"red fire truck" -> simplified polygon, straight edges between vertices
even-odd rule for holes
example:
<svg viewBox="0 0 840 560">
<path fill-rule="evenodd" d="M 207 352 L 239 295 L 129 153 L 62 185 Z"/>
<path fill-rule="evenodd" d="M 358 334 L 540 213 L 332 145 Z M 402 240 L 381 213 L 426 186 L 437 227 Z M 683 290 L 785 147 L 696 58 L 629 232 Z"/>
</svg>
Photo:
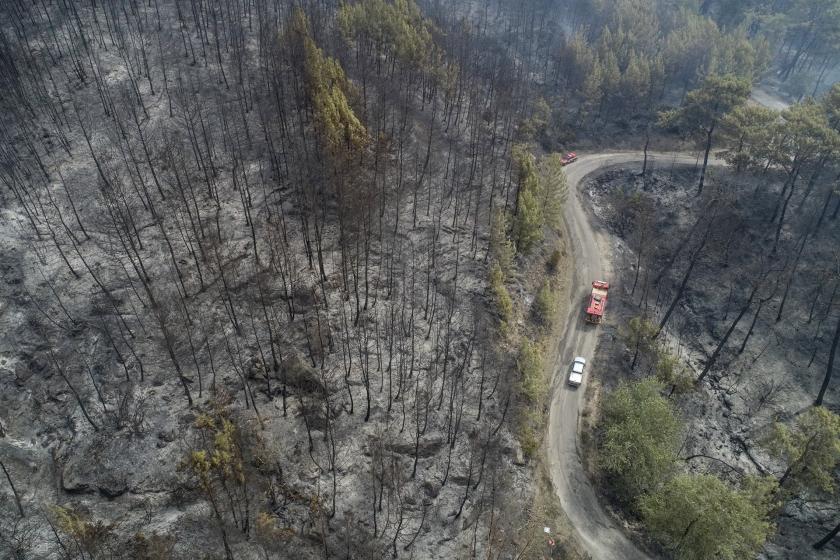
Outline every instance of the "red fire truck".
<svg viewBox="0 0 840 560">
<path fill-rule="evenodd" d="M 609 285 L 606 281 L 593 281 L 592 288 L 588 306 L 586 310 L 586 321 L 590 323 L 596 324 L 600 323 L 603 317 L 608 295 Z"/>
</svg>

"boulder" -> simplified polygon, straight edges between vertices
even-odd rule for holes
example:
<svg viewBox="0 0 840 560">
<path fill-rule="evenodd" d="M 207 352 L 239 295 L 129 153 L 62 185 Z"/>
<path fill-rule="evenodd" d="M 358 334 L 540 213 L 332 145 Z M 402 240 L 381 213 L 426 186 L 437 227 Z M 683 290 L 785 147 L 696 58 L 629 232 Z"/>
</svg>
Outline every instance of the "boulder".
<svg viewBox="0 0 840 560">
<path fill-rule="evenodd" d="M 323 386 L 321 382 L 317 371 L 306 363 L 298 355 L 294 355 L 283 361 L 281 365 L 285 378 L 286 384 L 301 391 L 312 394 L 319 394 L 323 392 Z"/>
</svg>

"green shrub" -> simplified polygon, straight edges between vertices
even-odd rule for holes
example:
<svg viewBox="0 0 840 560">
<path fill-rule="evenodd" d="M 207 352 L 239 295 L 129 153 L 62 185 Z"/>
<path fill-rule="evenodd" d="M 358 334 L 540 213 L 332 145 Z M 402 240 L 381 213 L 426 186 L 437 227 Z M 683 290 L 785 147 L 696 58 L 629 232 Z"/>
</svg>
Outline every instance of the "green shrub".
<svg viewBox="0 0 840 560">
<path fill-rule="evenodd" d="M 87 556 L 93 558 L 106 555 L 112 553 L 115 545 L 115 524 L 90 519 L 84 515 L 69 507 L 54 506 L 49 509 L 55 526 L 73 541 L 83 557 Z"/>
<path fill-rule="evenodd" d="M 568 192 L 568 184 L 560 154 L 555 153 L 543 158 L 539 165 L 539 178 L 540 194 L 545 224 L 556 230 L 562 225 L 562 218 L 563 208 Z"/>
<path fill-rule="evenodd" d="M 535 299 L 535 309 L 537 317 L 540 323 L 549 330 L 553 324 L 554 319 L 557 313 L 558 305 L 558 299 L 556 291 L 549 280 L 542 285 Z"/>
<path fill-rule="evenodd" d="M 807 492 L 833 494 L 836 490 L 834 474 L 840 463 L 840 416 L 821 406 L 813 406 L 798 416 L 792 427 L 779 423 L 775 423 L 772 431 L 763 443 L 774 458 L 783 463 L 786 467 L 779 483 L 783 491 L 783 495 L 795 495 Z"/>
<path fill-rule="evenodd" d="M 657 358 L 655 366 L 655 378 L 666 387 L 670 387 L 671 393 L 681 394 L 690 391 L 694 386 L 694 381 L 692 377 L 688 375 L 677 357 L 666 350 L 660 349 L 657 353 Z"/>
<path fill-rule="evenodd" d="M 544 416 L 541 412 L 530 409 L 522 411 L 518 437 L 523 453 L 526 457 L 533 458 L 539 449 L 540 445 L 540 439 L 539 435 L 543 424 Z"/>
<path fill-rule="evenodd" d="M 770 498 L 775 487 L 775 481 L 763 479 L 748 479 L 744 490 L 733 489 L 713 475 L 693 475 L 685 474 L 675 477 L 655 492 L 641 498 L 639 508 L 648 530 L 681 560 L 696 560 L 710 558 L 725 560 L 736 560 L 755 557 L 774 530 L 773 525 L 767 518 L 772 507 Z"/>
<path fill-rule="evenodd" d="M 526 254 L 543 239 L 543 226 L 544 220 L 542 210 L 539 199 L 529 190 L 527 190 L 523 187 L 519 194 L 517 221 L 517 250 L 521 253 Z"/>
<path fill-rule="evenodd" d="M 529 340 L 525 340 L 520 349 L 518 360 L 518 368 L 521 375 L 521 379 L 522 393 L 528 401 L 534 404 L 540 403 L 545 397 L 547 393 L 547 387 L 544 377 L 544 358 L 542 346 L 539 342 L 534 342 Z"/>
<path fill-rule="evenodd" d="M 631 369 L 635 368 L 637 361 L 640 356 L 648 357 L 655 352 L 655 341 L 659 330 L 656 324 L 644 317 L 637 316 L 630 319 L 624 326 L 619 328 L 619 336 L 628 348 L 633 351 L 633 356 L 631 365 Z"/>
<path fill-rule="evenodd" d="M 490 236 L 490 252 L 493 262 L 498 263 L 505 277 L 509 275 L 514 253 L 514 248 L 508 236 L 508 223 L 506 214 L 500 209 L 495 209 L 493 213 Z"/>
<path fill-rule="evenodd" d="M 517 251 L 523 254 L 527 253 L 538 243 L 543 239 L 543 226 L 545 222 L 539 177 L 536 170 L 536 159 L 525 145 L 517 145 L 512 148 L 512 156 L 518 169 L 518 188 L 517 209 L 514 225 Z"/>
<path fill-rule="evenodd" d="M 504 274 L 499 264 L 494 263 L 490 271 L 490 286 L 498 312 L 501 317 L 503 326 L 507 325 L 511 322 L 513 315 L 513 302 L 505 285 Z"/>
<path fill-rule="evenodd" d="M 517 248 L 520 253 L 526 254 L 543 239 L 543 227 L 547 226 L 556 230 L 560 228 L 564 203 L 568 192 L 568 186 L 560 155 L 553 154 L 542 159 L 539 164 L 526 145 L 515 145 L 512 150 L 512 157 L 518 169 L 518 188 L 517 209 L 514 226 Z"/>
<path fill-rule="evenodd" d="M 661 395 L 662 385 L 655 379 L 649 378 L 639 381 L 622 384 L 605 398 L 603 410 L 603 425 L 605 434 L 600 447 L 600 464 L 617 493 L 628 503 L 635 503 L 639 496 L 656 488 L 674 472 L 682 425 L 670 401 Z"/>
</svg>

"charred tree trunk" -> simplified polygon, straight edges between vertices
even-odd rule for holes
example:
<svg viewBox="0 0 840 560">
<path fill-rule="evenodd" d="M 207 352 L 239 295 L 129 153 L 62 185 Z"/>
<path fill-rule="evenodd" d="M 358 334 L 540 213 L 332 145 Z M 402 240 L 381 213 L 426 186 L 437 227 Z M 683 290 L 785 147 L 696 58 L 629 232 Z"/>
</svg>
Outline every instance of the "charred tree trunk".
<svg viewBox="0 0 840 560">
<path fill-rule="evenodd" d="M 826 392 L 832 377 L 835 357 L 837 347 L 840 340 L 840 317 L 838 320 L 829 354 L 828 362 L 824 378 L 818 395 L 814 403 L 815 406 L 821 406 Z"/>
<path fill-rule="evenodd" d="M 839 534 L 840 534 L 840 522 L 835 528 L 830 531 L 821 539 L 812 545 L 814 549 L 819 550 L 823 548 L 827 544 Z"/>
<path fill-rule="evenodd" d="M 713 134 L 717 124 L 715 120 L 709 128 L 707 132 L 707 139 L 705 148 L 703 165 L 701 171 L 700 179 L 697 193 L 698 195 L 702 194 L 704 186 L 710 151 L 711 151 Z M 645 162 L 647 156 L 645 154 Z"/>
<path fill-rule="evenodd" d="M 703 370 L 695 382 L 698 384 L 704 379 L 715 363 L 725 345 L 739 323 L 750 307 L 758 289 L 756 285 L 752 290 L 747 300 L 739 313 L 726 332 L 724 336 L 719 342 L 712 355 L 706 363 Z"/>
<path fill-rule="evenodd" d="M 25 517 L 24 509 L 23 509 L 21 500 L 17 490 L 13 483 L 12 479 L 4 463 L 0 459 L 0 467 L 3 471 L 11 489 L 15 500 L 15 502 L 21 518 Z"/>
<path fill-rule="evenodd" d="M 699 259 L 708 238 L 711 227 L 711 223 L 699 246 L 691 258 L 689 266 L 685 273 L 675 296 L 657 328 L 657 332 L 654 338 L 658 337 L 661 332 L 664 328 L 679 302 L 682 298 L 694 268 Z"/>
</svg>

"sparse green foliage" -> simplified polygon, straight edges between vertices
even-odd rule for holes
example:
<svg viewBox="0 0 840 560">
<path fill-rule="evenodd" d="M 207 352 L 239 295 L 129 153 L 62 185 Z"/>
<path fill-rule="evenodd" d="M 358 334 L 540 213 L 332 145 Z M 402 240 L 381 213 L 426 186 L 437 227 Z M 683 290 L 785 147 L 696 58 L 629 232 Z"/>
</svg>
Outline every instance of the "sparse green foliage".
<svg viewBox="0 0 840 560">
<path fill-rule="evenodd" d="M 654 369 L 656 379 L 666 387 L 671 387 L 672 393 L 681 394 L 692 390 L 694 386 L 694 380 L 691 376 L 687 374 L 678 357 L 664 349 L 659 349 L 656 354 L 656 361 Z"/>
<path fill-rule="evenodd" d="M 495 263 L 491 266 L 490 273 L 490 288 L 498 311 L 501 317 L 502 329 L 506 329 L 509 325 L 513 316 L 513 302 L 508 292 L 505 282 L 505 276 L 499 264 Z"/>
<path fill-rule="evenodd" d="M 769 47 L 766 40 L 761 37 L 750 39 L 742 29 L 722 30 L 709 18 L 686 10 L 680 15 L 682 24 L 670 34 L 665 42 L 664 53 L 667 74 L 676 83 L 686 88 L 693 88 L 705 76 L 716 74 L 721 75 L 729 74 L 751 82 L 761 75 L 769 61 Z"/>
<path fill-rule="evenodd" d="M 133 537 L 129 544 L 130 552 L 130 557 L 134 560 L 168 560 L 173 557 L 173 550 L 175 543 L 174 537 L 160 535 L 154 532 L 148 535 L 138 532 Z"/>
<path fill-rule="evenodd" d="M 553 324 L 558 308 L 558 300 L 556 291 L 551 281 L 545 281 L 535 297 L 535 309 L 537 318 L 546 329 L 550 330 Z"/>
<path fill-rule="evenodd" d="M 649 358 L 655 349 L 654 345 L 656 336 L 658 333 L 658 328 L 656 324 L 645 317 L 638 316 L 630 319 L 624 327 L 619 329 L 619 335 L 624 342 L 633 352 L 633 356 L 631 368 L 634 368 L 640 355 Z"/>
<path fill-rule="evenodd" d="M 731 75 L 721 76 L 708 76 L 699 88 L 689 92 L 681 108 L 661 114 L 661 120 L 664 125 L 678 127 L 687 134 L 701 138 L 705 138 L 709 130 L 713 131 L 721 119 L 731 111 L 745 103 L 751 90 L 751 86 L 749 82 Z"/>
<path fill-rule="evenodd" d="M 148 535 L 138 531 L 125 540 L 119 538 L 117 523 L 107 523 L 100 520 L 93 520 L 70 507 L 52 506 L 50 512 L 54 525 L 63 535 L 64 548 L 67 552 L 67 558 L 91 559 L 90 560 L 125 558 L 133 560 L 168 560 L 172 558 L 175 541 L 172 537 L 161 535 L 153 532 Z"/>
<path fill-rule="evenodd" d="M 766 71 L 771 59 L 770 45 L 766 38 L 761 36 L 750 38 L 742 27 L 720 32 L 714 44 L 708 66 L 708 73 L 722 75 L 732 74 L 750 82 L 756 81 Z"/>
<path fill-rule="evenodd" d="M 675 462 L 682 426 L 671 403 L 661 395 L 662 385 L 654 379 L 645 379 L 640 381 L 623 384 L 607 396 L 604 403 L 603 414 L 604 437 L 600 449 L 600 465 L 610 479 L 614 489 L 627 503 L 634 503 L 639 496 L 656 488 L 675 471 Z"/>
<path fill-rule="evenodd" d="M 520 413 L 518 431 L 518 438 L 526 456 L 532 457 L 539 448 L 543 426 L 545 421 L 542 405 L 548 393 L 548 384 L 545 374 L 545 361 L 543 345 L 539 342 L 526 339 L 522 343 L 517 360 L 517 366 L 520 376 L 520 390 L 525 403 Z"/>
<path fill-rule="evenodd" d="M 599 60 L 595 59 L 591 65 L 581 88 L 581 93 L 584 100 L 582 106 L 586 113 L 590 113 L 601 105 L 604 95 L 604 75 L 603 68 Z"/>
<path fill-rule="evenodd" d="M 518 432 L 518 438 L 524 455 L 528 457 L 533 457 L 539 449 L 541 430 L 545 420 L 544 414 L 539 410 L 529 408 L 522 411 Z"/>
<path fill-rule="evenodd" d="M 196 419 L 194 425 L 198 432 L 198 445 L 185 456 L 178 469 L 186 472 L 196 483 L 210 503 L 222 536 L 226 557 L 230 559 L 232 555 L 225 526 L 225 518 L 227 513 L 236 527 L 246 534 L 250 531 L 250 509 L 248 483 L 240 437 L 236 426 L 223 406 L 217 403 L 211 413 L 202 413 Z"/>
<path fill-rule="evenodd" d="M 545 99 L 540 97 L 533 104 L 530 117 L 521 122 L 517 132 L 522 141 L 529 142 L 533 141 L 539 136 L 544 134 L 551 115 L 551 109 Z"/>
<path fill-rule="evenodd" d="M 520 190 L 519 197 L 517 220 L 517 249 L 522 253 L 527 253 L 538 243 L 543 239 L 543 210 L 538 199 L 533 191 L 529 190 Z"/>
<path fill-rule="evenodd" d="M 779 74 L 782 80 L 788 80 L 802 68 L 808 61 L 821 56 L 836 57 L 838 49 L 838 30 L 840 30 L 840 4 L 835 0 L 794 0 L 774 5 L 772 10 L 767 11 L 762 19 L 771 33 L 780 35 L 784 43 L 793 47 L 780 62 Z"/>
<path fill-rule="evenodd" d="M 547 386 L 544 373 L 544 353 L 541 343 L 529 340 L 525 340 L 521 346 L 517 363 L 521 378 L 521 385 L 523 394 L 530 403 L 540 403 L 547 393 Z"/>
<path fill-rule="evenodd" d="M 508 236 L 508 229 L 507 216 L 502 210 L 497 208 L 493 212 L 490 235 L 490 254 L 493 262 L 498 264 L 505 277 L 509 274 L 515 251 L 513 245 Z"/>
<path fill-rule="evenodd" d="M 619 121 L 636 114 L 648 114 L 666 91 L 676 88 L 686 91 L 694 88 L 709 75 L 732 75 L 751 83 L 763 73 L 770 61 L 770 48 L 767 39 L 738 26 L 721 27 L 705 12 L 699 14 L 696 5 L 683 2 L 617 0 L 609 2 L 588 2 L 589 19 L 587 35 L 571 37 L 560 55 L 565 76 L 572 90 L 580 92 L 582 112 L 590 114 L 597 110 L 598 116 L 606 115 Z"/>
<path fill-rule="evenodd" d="M 650 64 L 648 60 L 636 54 L 630 58 L 630 61 L 621 78 L 621 92 L 625 106 L 632 110 L 638 108 L 644 101 L 650 97 L 651 85 L 651 71 Z"/>
<path fill-rule="evenodd" d="M 98 520 L 92 520 L 68 507 L 55 506 L 50 509 L 56 527 L 72 541 L 72 545 L 68 547 L 74 552 L 78 552 L 82 558 L 98 558 L 113 551 L 115 525 Z"/>
<path fill-rule="evenodd" d="M 674 477 L 658 490 L 641 498 L 639 508 L 646 525 L 650 532 L 675 554 L 679 560 L 702 560 L 714 558 L 725 560 L 737 560 L 755 557 L 775 528 L 768 518 L 771 507 L 773 485 L 759 479 L 748 481 L 744 490 L 732 489 L 714 475 L 685 475 Z"/>
<path fill-rule="evenodd" d="M 612 100 L 620 90 L 621 84 L 621 72 L 614 49 L 602 49 L 599 55 L 601 64 L 602 86 L 603 91 L 602 104 L 606 100 Z"/>
<path fill-rule="evenodd" d="M 211 414 L 200 414 L 195 422 L 195 427 L 206 434 L 201 439 L 208 444 L 205 449 L 201 449 L 190 452 L 185 460 L 185 468 L 197 476 L 202 487 L 211 487 L 214 477 L 221 481 L 232 481 L 240 484 L 244 483 L 244 473 L 242 456 L 238 441 L 235 425 L 222 411 Z"/>
<path fill-rule="evenodd" d="M 829 125 L 833 130 L 840 131 L 840 83 L 836 83 L 832 87 L 826 94 L 822 100 L 822 105 L 826 113 Z"/>
<path fill-rule="evenodd" d="M 256 541 L 263 549 L 267 553 L 270 551 L 282 551 L 283 547 L 283 543 L 289 541 L 295 534 L 294 529 L 288 527 L 280 526 L 277 521 L 277 517 L 267 512 L 263 511 L 258 513 L 255 521 L 254 536 Z"/>
<path fill-rule="evenodd" d="M 555 153 L 545 157 L 539 163 L 539 183 L 545 224 L 556 230 L 561 227 L 563 206 L 568 194 L 568 184 L 564 169 L 561 162 L 561 156 Z"/>
<path fill-rule="evenodd" d="M 383 0 L 363 0 L 355 3 L 343 3 L 338 11 L 337 20 L 343 36 L 349 41 L 364 42 L 374 45 L 384 56 L 393 57 L 408 67 L 418 69 L 427 67 L 432 61 L 431 56 L 434 45 L 432 38 L 432 24 L 423 15 L 413 0 L 397 0 L 390 2 Z"/>
<path fill-rule="evenodd" d="M 840 416 L 821 406 L 814 406 L 798 417 L 793 428 L 780 423 L 775 424 L 772 434 L 764 442 L 773 455 L 785 465 L 785 469 L 779 480 L 779 486 L 786 495 L 796 495 L 806 492 L 821 492 L 832 493 L 836 490 L 833 474 L 840 462 Z"/>
<path fill-rule="evenodd" d="M 838 150 L 840 139 L 837 132 L 829 126 L 829 118 L 823 106 L 810 99 L 802 103 L 794 105 L 782 112 L 783 121 L 778 132 L 779 140 L 776 144 L 778 151 L 774 160 L 787 169 L 793 172 L 814 161 L 824 154 L 828 154 Z"/>
</svg>

